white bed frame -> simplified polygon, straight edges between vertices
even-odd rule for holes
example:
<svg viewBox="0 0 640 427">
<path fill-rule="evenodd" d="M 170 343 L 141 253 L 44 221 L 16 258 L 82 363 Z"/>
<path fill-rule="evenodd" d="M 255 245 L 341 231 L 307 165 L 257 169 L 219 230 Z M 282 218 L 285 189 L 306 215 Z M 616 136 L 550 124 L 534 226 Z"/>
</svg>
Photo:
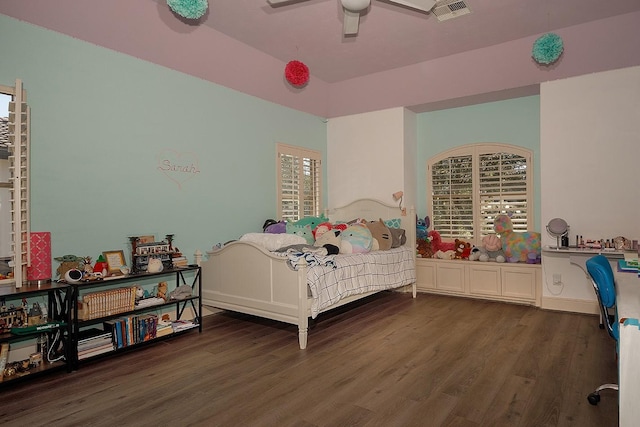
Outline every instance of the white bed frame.
<svg viewBox="0 0 640 427">
<path fill-rule="evenodd" d="M 273 255 L 261 247 L 250 242 L 235 241 L 226 245 L 220 250 L 207 252 L 207 258 L 202 264 L 202 299 L 204 305 L 238 312 L 298 325 L 300 349 L 306 349 L 311 301 L 308 295 L 308 287 L 306 282 L 307 268 L 302 265 L 296 272 L 287 265 L 287 258 Z M 325 211 L 331 222 L 352 220 L 356 218 L 364 218 L 368 220 L 400 218 L 407 237 L 406 245 L 415 249 L 415 237 L 416 233 L 415 214 L 413 208 L 402 217 L 399 206 L 391 206 L 373 199 L 359 199 L 343 207 Z M 376 292 L 370 292 L 343 299 L 336 304 L 323 310 L 323 312 L 368 296 Z M 413 297 L 416 298 L 416 282 L 411 285 Z"/>
</svg>

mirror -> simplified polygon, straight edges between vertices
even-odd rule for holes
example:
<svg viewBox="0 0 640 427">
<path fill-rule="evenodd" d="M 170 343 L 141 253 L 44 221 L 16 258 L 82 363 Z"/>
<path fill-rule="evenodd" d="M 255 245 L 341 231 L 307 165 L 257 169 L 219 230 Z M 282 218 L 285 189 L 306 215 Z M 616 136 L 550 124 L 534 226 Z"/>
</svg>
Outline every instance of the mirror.
<svg viewBox="0 0 640 427">
<path fill-rule="evenodd" d="M 552 218 L 549 222 L 546 228 L 550 235 L 557 238 L 557 244 L 556 249 L 558 250 L 562 248 L 560 241 L 562 237 L 568 235 L 569 227 L 565 220 L 561 218 Z"/>
</svg>

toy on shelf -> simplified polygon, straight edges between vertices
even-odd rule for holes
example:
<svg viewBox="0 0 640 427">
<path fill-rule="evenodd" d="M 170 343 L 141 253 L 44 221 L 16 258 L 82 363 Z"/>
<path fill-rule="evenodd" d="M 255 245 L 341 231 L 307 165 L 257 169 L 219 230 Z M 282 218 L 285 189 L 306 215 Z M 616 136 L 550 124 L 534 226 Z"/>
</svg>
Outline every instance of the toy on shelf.
<svg viewBox="0 0 640 427">
<path fill-rule="evenodd" d="M 502 248 L 502 241 L 496 234 L 489 234 L 491 235 L 484 236 L 482 240 L 483 246 L 474 248 L 469 258 L 471 260 L 484 262 L 493 261 L 500 263 L 504 263 L 506 260 L 505 254 Z"/>
</svg>

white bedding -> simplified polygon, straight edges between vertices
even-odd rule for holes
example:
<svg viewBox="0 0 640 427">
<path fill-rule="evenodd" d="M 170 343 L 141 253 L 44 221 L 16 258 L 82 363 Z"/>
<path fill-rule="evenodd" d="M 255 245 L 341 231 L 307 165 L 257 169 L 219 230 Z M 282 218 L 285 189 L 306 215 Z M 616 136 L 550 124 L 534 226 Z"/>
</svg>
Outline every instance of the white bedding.
<svg viewBox="0 0 640 427">
<path fill-rule="evenodd" d="M 314 319 L 321 311 L 348 296 L 373 291 L 390 289 L 412 284 L 416 281 L 416 274 L 414 264 L 415 251 L 406 245 L 398 248 L 382 251 L 374 251 L 363 254 L 342 254 L 334 256 L 333 260 L 336 267 L 319 265 L 307 269 L 307 280 L 312 296 L 311 315 Z"/>
</svg>

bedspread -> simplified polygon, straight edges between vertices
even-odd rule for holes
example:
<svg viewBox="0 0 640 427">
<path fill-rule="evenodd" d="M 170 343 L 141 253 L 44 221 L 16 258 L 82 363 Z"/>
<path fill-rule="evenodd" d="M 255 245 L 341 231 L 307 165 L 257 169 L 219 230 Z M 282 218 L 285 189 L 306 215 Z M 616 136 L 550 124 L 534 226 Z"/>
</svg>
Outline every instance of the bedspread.
<svg viewBox="0 0 640 427">
<path fill-rule="evenodd" d="M 312 296 L 311 314 L 313 319 L 325 308 L 348 296 L 373 291 L 391 289 L 411 284 L 416 281 L 415 262 L 415 250 L 409 247 L 403 246 L 395 249 L 383 251 L 374 251 L 362 254 L 341 254 L 334 257 L 334 266 L 315 266 L 308 269 L 307 274 L 307 280 Z"/>
</svg>

